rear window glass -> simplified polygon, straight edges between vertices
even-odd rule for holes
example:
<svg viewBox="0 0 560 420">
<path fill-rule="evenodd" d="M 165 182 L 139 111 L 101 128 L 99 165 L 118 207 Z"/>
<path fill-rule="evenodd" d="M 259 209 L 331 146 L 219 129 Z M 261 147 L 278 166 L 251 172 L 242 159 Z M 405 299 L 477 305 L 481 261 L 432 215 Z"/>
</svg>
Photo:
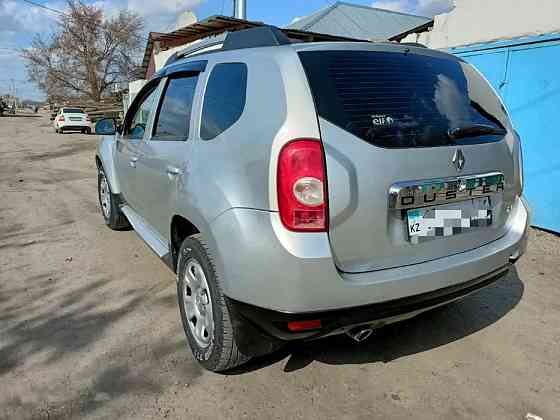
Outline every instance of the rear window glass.
<svg viewBox="0 0 560 420">
<path fill-rule="evenodd" d="M 312 51 L 299 53 L 309 81 L 319 115 L 323 118 L 368 142 L 383 147 L 430 147 L 457 144 L 469 144 L 499 141 L 504 135 L 487 134 L 458 138 L 449 135 L 450 130 L 481 124 L 503 130 L 507 123 L 505 110 L 492 90 L 481 76 L 469 64 L 456 60 L 409 53 L 358 51 Z"/>
<path fill-rule="evenodd" d="M 153 140 L 184 140 L 188 138 L 189 134 L 189 126 L 191 118 L 192 105 L 198 76 L 171 78 L 166 87 L 160 111 L 157 117 L 155 125 Z"/>
<path fill-rule="evenodd" d="M 78 114 L 82 114 L 84 113 L 82 109 L 76 108 L 64 108 L 63 111 L 63 113 L 69 113 L 67 114 L 73 113 Z"/>
<path fill-rule="evenodd" d="M 204 140 L 209 140 L 214 138 L 229 128 L 239 119 L 243 112 L 246 100 L 247 74 L 247 66 L 242 63 L 223 63 L 215 66 L 210 74 L 205 93 L 201 120 L 200 137 Z"/>
</svg>

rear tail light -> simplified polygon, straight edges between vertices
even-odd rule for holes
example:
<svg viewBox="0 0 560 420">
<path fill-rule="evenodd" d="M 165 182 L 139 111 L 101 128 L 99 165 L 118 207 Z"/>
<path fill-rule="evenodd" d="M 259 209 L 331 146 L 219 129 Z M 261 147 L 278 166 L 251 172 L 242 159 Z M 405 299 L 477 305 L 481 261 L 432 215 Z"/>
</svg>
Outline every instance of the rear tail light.
<svg viewBox="0 0 560 420">
<path fill-rule="evenodd" d="M 310 139 L 302 139 L 292 141 L 285 145 L 280 152 L 278 163 L 277 179 L 278 205 L 281 219 L 285 227 L 291 231 L 322 232 L 327 231 L 327 223 L 328 207 L 326 189 L 326 176 L 322 146 L 320 140 Z"/>
<path fill-rule="evenodd" d="M 90 116 L 88 115 L 87 114 L 85 118 L 87 122 L 91 122 Z"/>
<path fill-rule="evenodd" d="M 59 119 L 59 121 L 65 121 L 65 117 L 64 116 L 60 116 Z"/>
</svg>

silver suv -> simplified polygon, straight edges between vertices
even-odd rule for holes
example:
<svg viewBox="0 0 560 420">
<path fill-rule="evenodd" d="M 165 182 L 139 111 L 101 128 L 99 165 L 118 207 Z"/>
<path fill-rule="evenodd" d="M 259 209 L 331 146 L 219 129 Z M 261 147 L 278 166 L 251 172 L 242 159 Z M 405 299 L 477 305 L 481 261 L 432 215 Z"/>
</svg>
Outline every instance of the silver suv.
<svg viewBox="0 0 560 420">
<path fill-rule="evenodd" d="M 401 44 L 357 42 L 293 43 L 276 28 L 264 27 L 229 34 L 218 48 L 177 58 L 155 75 L 137 95 L 120 128 L 112 120 L 99 121 L 95 130 L 102 135 L 97 154 L 99 199 L 106 225 L 115 230 L 132 226 L 147 244 L 177 273 L 178 300 L 184 329 L 194 355 L 208 370 L 221 371 L 273 350 L 289 340 L 311 340 L 344 332 L 359 342 L 369 336 L 371 330 L 459 299 L 499 279 L 525 251 L 529 209 L 522 196 L 522 163 L 520 142 L 501 100 L 478 71 L 457 57 L 430 49 Z"/>
</svg>

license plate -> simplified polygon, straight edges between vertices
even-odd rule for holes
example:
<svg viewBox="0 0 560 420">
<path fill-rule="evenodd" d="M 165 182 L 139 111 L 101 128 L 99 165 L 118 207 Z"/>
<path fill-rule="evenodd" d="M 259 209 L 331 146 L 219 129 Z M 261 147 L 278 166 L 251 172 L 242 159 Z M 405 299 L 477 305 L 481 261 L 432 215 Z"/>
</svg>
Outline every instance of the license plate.
<svg viewBox="0 0 560 420">
<path fill-rule="evenodd" d="M 82 121 L 82 118 L 76 117 L 70 117 L 70 121 Z"/>
<path fill-rule="evenodd" d="M 451 205 L 408 210 L 407 212 L 409 240 L 413 243 L 418 243 L 424 240 L 451 236 L 471 231 L 474 229 L 487 227 L 492 224 L 492 211 L 490 207 L 489 199 L 485 198 Z"/>
</svg>

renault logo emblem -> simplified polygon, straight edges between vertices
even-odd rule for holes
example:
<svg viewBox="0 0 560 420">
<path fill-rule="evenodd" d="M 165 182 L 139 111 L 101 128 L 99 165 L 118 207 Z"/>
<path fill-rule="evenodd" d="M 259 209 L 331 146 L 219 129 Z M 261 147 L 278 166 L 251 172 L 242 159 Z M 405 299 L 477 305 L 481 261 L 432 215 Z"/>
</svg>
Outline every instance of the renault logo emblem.
<svg viewBox="0 0 560 420">
<path fill-rule="evenodd" d="M 463 153 L 461 149 L 457 149 L 454 154 L 452 158 L 452 162 L 456 168 L 459 173 L 464 167 L 466 159 L 465 158 Z"/>
</svg>

